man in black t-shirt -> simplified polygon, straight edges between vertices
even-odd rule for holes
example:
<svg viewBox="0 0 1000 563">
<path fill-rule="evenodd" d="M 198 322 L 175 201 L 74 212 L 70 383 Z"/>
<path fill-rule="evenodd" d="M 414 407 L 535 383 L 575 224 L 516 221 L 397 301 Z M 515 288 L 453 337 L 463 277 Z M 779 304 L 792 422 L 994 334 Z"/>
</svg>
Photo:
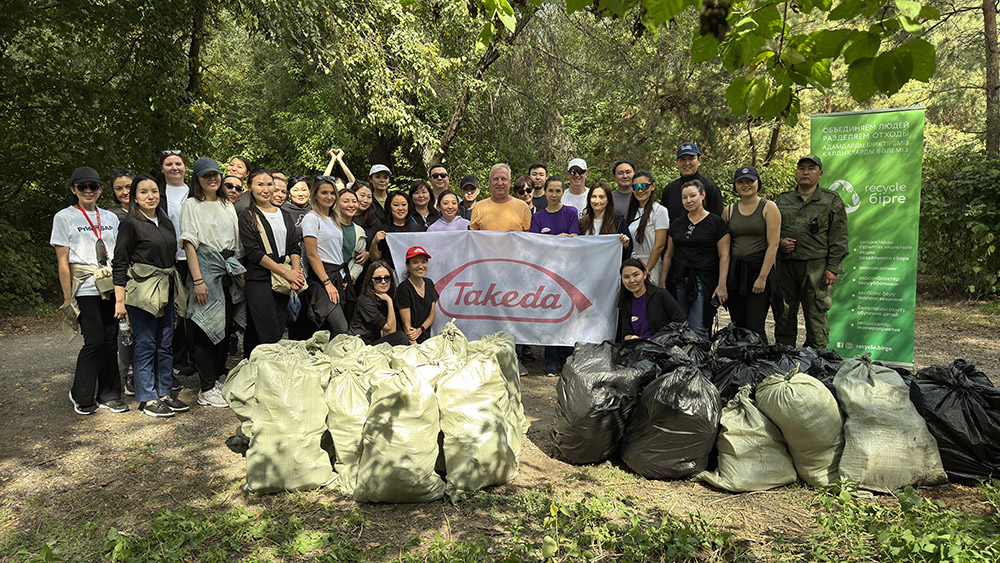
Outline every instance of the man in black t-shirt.
<svg viewBox="0 0 1000 563">
<path fill-rule="evenodd" d="M 661 205 L 667 208 L 671 223 L 687 213 L 681 201 L 681 187 L 685 182 L 697 179 L 705 186 L 706 195 L 705 206 L 710 213 L 721 216 L 723 208 L 723 201 L 720 189 L 712 180 L 700 174 L 699 169 L 701 165 L 701 154 L 697 145 L 692 142 L 684 142 L 677 149 L 677 164 L 680 174 L 679 178 L 666 185 L 661 196 Z"/>
</svg>

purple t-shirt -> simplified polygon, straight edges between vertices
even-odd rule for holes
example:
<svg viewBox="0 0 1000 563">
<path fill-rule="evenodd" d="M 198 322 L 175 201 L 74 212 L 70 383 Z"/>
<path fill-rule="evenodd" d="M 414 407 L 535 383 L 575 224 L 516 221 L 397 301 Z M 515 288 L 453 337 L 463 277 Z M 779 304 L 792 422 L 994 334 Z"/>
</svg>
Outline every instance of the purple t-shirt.
<svg viewBox="0 0 1000 563">
<path fill-rule="evenodd" d="M 634 334 L 642 338 L 651 338 L 653 334 L 648 322 L 646 304 L 648 293 L 646 291 L 641 297 L 632 299 L 631 306 L 631 324 Z"/>
<path fill-rule="evenodd" d="M 579 214 L 576 208 L 571 206 L 563 205 L 557 212 L 553 213 L 543 209 L 533 214 L 529 231 L 535 233 L 550 234 L 554 235 L 563 234 L 579 234 Z"/>
</svg>

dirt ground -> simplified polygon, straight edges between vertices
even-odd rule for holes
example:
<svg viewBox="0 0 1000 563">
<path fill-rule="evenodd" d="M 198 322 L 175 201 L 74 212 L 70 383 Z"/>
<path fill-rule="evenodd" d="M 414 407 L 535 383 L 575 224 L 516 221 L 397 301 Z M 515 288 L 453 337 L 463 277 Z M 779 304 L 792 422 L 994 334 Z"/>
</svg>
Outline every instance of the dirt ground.
<svg viewBox="0 0 1000 563">
<path fill-rule="evenodd" d="M 279 496 L 248 496 L 240 489 L 245 476 L 244 460 L 223 445 L 238 423 L 230 410 L 196 406 L 195 392 L 186 388 L 179 397 L 193 406 L 191 411 L 163 421 L 139 414 L 134 401 L 127 400 L 133 410 L 120 415 L 103 410 L 89 417 L 75 415 L 67 398 L 79 342 L 65 343 L 53 318 L 0 320 L 0 408 L 5 424 L 0 436 L 0 542 L 11 534 L 38 533 L 40 539 L 60 526 L 78 530 L 81 543 L 94 545 L 92 553 L 100 554 L 107 529 L 112 526 L 126 533 L 143 534 L 157 510 L 191 505 L 223 510 L 236 506 L 265 508 L 281 501 Z M 494 490 L 504 495 L 542 490 L 571 497 L 612 490 L 681 516 L 696 511 L 735 536 L 754 553 L 767 554 L 779 536 L 803 537 L 813 523 L 809 505 L 814 491 L 798 485 L 761 493 L 728 494 L 691 481 L 646 481 L 612 461 L 582 469 L 559 460 L 548 435 L 556 408 L 555 380 L 542 376 L 541 348 L 536 348 L 537 362 L 528 365 L 530 375 L 522 379 L 523 404 L 531 425 L 521 457 L 519 475 L 510 483 Z M 984 314 L 978 306 L 963 303 L 932 301 L 918 305 L 916 328 L 916 369 L 965 357 L 997 381 L 1000 376 L 1000 356 L 996 340 L 1000 332 L 1000 317 Z M 366 517 L 377 524 L 365 528 L 358 540 L 362 545 L 402 545 L 413 535 L 429 538 L 439 531 L 445 539 L 472 539 L 504 533 L 482 507 L 440 502 L 423 505 L 380 505 L 363 507 Z M 949 485 L 921 491 L 950 505 L 976 512 L 981 499 L 973 488 Z M 332 493 L 313 492 L 303 498 L 328 503 L 349 513 L 357 505 Z M 18 559 L 0 548 L 0 561 Z M 186 385 L 195 386 L 194 378 L 181 378 Z"/>
</svg>

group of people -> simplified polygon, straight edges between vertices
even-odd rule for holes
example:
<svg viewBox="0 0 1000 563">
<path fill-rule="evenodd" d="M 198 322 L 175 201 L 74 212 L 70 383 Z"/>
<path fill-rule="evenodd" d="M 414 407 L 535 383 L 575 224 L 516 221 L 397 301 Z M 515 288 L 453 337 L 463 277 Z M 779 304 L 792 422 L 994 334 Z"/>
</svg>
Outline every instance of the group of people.
<svg viewBox="0 0 1000 563">
<path fill-rule="evenodd" d="M 241 331 L 246 358 L 257 345 L 276 342 L 284 336 L 303 340 L 317 330 L 355 334 L 369 344 L 407 345 L 428 339 L 438 298 L 433 281 L 426 277 L 430 255 L 417 245 L 405 255 L 406 272 L 395 272 L 386 233 L 467 230 L 524 231 L 560 236 L 616 235 L 622 244 L 619 338 L 649 337 L 668 322 L 687 321 L 698 335 L 707 340 L 717 308 L 725 304 L 736 324 L 763 334 L 767 309 L 774 309 L 777 342 L 794 344 L 797 308 L 802 304 L 807 322 L 806 345 L 826 346 L 825 316 L 830 290 L 847 250 L 846 213 L 838 195 L 818 187 L 823 163 L 813 154 L 800 159 L 796 173 L 798 186 L 771 202 L 760 197 L 761 180 L 754 166 L 738 167 L 732 184 L 740 200 L 724 208 L 719 186 L 699 173 L 701 154 L 694 142 L 678 147 L 679 178 L 665 186 L 658 203 L 654 175 L 623 159 L 610 168 L 616 188 L 602 181 L 587 187 L 588 166 L 583 158 L 570 159 L 565 181 L 538 162 L 514 180 L 508 164 L 493 165 L 488 178 L 490 197 L 481 201 L 478 178 L 466 174 L 452 192 L 448 167 L 438 163 L 406 189 L 391 189 L 392 170 L 382 163 L 370 167 L 367 181 L 355 178 L 336 148 L 323 175 L 309 178 L 253 167 L 247 159 L 235 156 L 222 171 L 216 161 L 206 156 L 193 162 L 190 185 L 185 181 L 189 161 L 180 150 L 161 151 L 158 176 L 118 169 L 109 176 L 115 205 L 110 211 L 97 206 L 105 183 L 93 168 L 76 168 L 67 184 L 73 203 L 55 215 L 50 243 L 55 247 L 68 325 L 84 336 L 70 397 L 75 412 L 86 416 L 103 407 L 117 413 L 129 410 L 121 394 L 134 395 L 143 414 L 165 418 L 191 408 L 179 399 L 174 375 L 199 375 L 198 405 L 225 407 L 220 380 Z M 566 347 L 545 347 L 545 374 L 555 376 L 572 351 Z M 533 361 L 531 347 L 517 345 L 519 359 Z M 331 175 L 338 164 L 344 178 Z"/>
</svg>

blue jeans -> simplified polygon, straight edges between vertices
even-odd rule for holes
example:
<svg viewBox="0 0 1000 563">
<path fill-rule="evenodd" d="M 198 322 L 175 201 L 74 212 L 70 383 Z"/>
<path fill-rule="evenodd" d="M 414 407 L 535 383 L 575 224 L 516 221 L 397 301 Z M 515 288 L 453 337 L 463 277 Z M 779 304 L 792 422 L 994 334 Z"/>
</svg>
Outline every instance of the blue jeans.
<svg viewBox="0 0 1000 563">
<path fill-rule="evenodd" d="M 704 310 L 706 299 L 706 291 L 705 286 L 701 279 L 696 277 L 697 291 L 697 295 L 693 301 L 689 301 L 687 293 L 687 284 L 688 278 L 684 278 L 675 282 L 675 286 L 678 303 L 687 315 L 689 326 L 699 337 L 705 340 L 710 339 L 704 323 Z"/>
<path fill-rule="evenodd" d="M 565 346 L 545 346 L 544 351 L 545 364 L 547 372 L 558 372 L 563 366 L 570 355 L 572 355 L 573 347 Z"/>
<path fill-rule="evenodd" d="M 133 373 L 136 401 L 147 402 L 171 395 L 173 372 L 173 358 L 172 345 L 174 330 L 174 306 L 172 298 L 166 306 L 164 314 L 158 318 L 144 310 L 130 306 L 125 306 L 133 332 L 134 345 L 133 356 Z"/>
</svg>

